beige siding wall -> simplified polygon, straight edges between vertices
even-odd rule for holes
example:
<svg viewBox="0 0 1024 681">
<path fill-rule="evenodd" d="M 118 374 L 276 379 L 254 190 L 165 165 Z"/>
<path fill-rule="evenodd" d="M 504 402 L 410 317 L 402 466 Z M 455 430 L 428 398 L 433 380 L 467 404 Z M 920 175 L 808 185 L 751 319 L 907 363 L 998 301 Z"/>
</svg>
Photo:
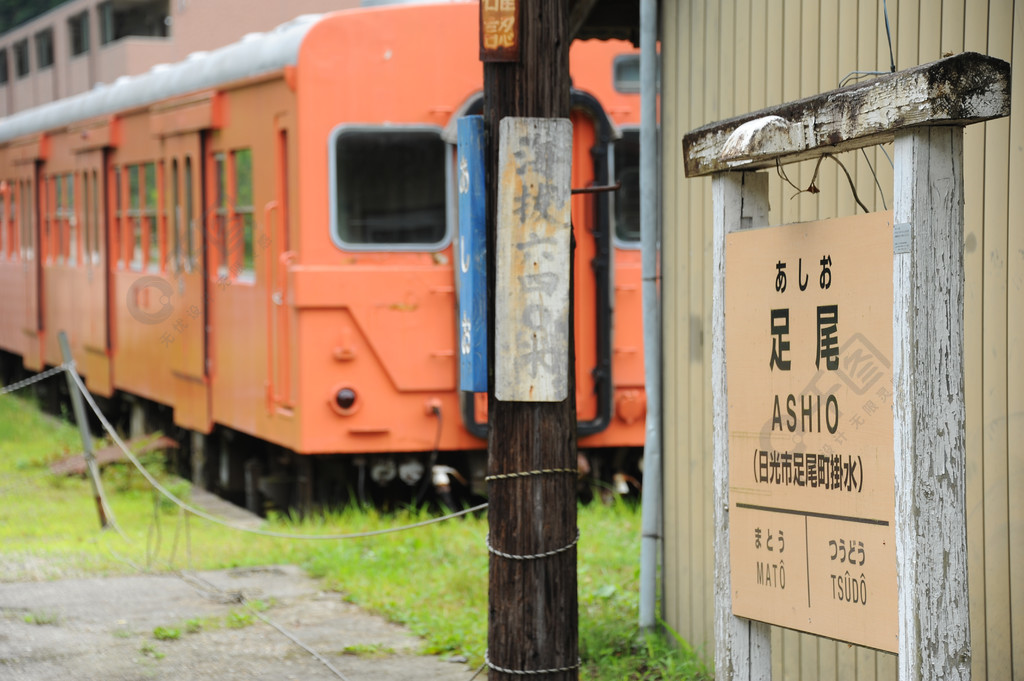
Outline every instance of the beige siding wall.
<svg viewBox="0 0 1024 681">
<path fill-rule="evenodd" d="M 663 81 L 665 389 L 666 525 L 665 558 L 665 606 L 667 622 L 713 660 L 710 338 L 711 284 L 711 193 L 709 181 L 685 179 L 680 145 L 684 133 L 710 122 L 836 88 L 850 71 L 889 71 L 889 54 L 881 0 L 663 0 Z M 975 680 L 1024 679 L 1024 61 L 1024 3 L 1018 13 L 1012 0 L 887 0 L 896 67 L 905 68 L 969 49 L 1021 64 L 1014 72 L 1011 118 L 967 128 L 965 140 L 965 392 L 967 415 L 969 571 Z M 895 679 L 895 657 L 788 631 L 773 631 L 774 679 Z M 775 224 L 852 214 L 855 206 L 849 184 L 837 164 L 825 162 L 815 182 L 820 194 L 798 194 L 775 175 L 771 181 L 771 222 Z M 858 194 L 871 209 L 892 208 L 892 168 L 881 148 L 866 153 L 844 153 L 840 158 L 853 175 Z M 814 164 L 787 167 L 788 177 L 801 188 L 812 182 Z"/>
</svg>

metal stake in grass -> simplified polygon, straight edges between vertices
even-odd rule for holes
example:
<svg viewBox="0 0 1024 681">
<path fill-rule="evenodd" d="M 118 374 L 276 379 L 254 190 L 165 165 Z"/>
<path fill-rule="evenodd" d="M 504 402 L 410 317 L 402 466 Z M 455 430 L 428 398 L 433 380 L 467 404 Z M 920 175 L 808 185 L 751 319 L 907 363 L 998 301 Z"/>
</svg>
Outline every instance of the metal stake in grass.
<svg viewBox="0 0 1024 681">
<path fill-rule="evenodd" d="M 100 492 L 99 471 L 94 457 L 92 437 L 90 433 L 82 399 L 75 379 L 76 373 L 67 337 L 65 331 L 59 331 L 58 338 L 64 363 L 66 367 L 65 373 L 76 422 L 79 429 L 93 493 L 96 504 L 100 522 L 102 528 L 108 527 L 108 521 L 106 517 Z"/>
</svg>

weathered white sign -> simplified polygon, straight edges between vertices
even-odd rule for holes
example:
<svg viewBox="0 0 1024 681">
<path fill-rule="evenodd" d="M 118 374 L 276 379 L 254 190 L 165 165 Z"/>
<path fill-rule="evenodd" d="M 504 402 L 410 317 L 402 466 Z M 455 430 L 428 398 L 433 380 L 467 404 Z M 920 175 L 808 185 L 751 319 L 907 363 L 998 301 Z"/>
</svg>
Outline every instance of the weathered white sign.
<svg viewBox="0 0 1024 681">
<path fill-rule="evenodd" d="M 558 402 L 568 398 L 568 370 L 570 263 L 570 185 L 572 126 L 568 119 L 525 118 L 504 118 L 500 123 L 496 258 L 495 373 L 495 397 L 505 401 Z"/>
</svg>

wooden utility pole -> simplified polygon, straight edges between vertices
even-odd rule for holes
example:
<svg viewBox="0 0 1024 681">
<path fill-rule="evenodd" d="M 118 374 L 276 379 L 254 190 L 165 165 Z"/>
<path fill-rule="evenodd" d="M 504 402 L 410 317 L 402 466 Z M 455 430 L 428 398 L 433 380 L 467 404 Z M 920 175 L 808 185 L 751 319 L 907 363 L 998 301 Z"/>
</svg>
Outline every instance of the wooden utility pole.
<svg viewBox="0 0 1024 681">
<path fill-rule="evenodd" d="M 567 398 L 557 402 L 527 402 L 498 400 L 495 395 L 495 303 L 510 293 L 496 289 L 496 249 L 498 241 L 498 206 L 500 165 L 508 160 L 499 158 L 499 122 L 506 117 L 568 119 L 570 111 L 569 45 L 569 0 L 516 0 L 516 54 L 504 53 L 505 61 L 484 61 L 484 98 L 485 164 L 487 171 L 487 233 L 489 360 L 489 491 L 490 545 L 488 658 L 491 680 L 517 680 L 524 674 L 558 680 L 578 679 L 578 612 L 575 544 L 577 540 L 575 483 L 577 466 L 574 345 L 571 301 L 568 319 Z M 510 6 L 510 2 L 481 2 L 482 12 L 486 6 Z M 572 271 L 568 272 L 569 302 L 573 299 Z"/>
</svg>

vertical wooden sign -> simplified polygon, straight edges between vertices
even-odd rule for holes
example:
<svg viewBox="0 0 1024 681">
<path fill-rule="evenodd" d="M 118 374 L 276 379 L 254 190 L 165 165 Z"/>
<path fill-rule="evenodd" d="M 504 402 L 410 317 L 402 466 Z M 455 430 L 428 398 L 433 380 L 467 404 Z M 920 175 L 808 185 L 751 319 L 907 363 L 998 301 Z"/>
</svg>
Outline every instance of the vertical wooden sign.
<svg viewBox="0 0 1024 681">
<path fill-rule="evenodd" d="M 465 116 L 457 122 L 458 142 L 458 173 L 459 229 L 457 275 L 459 283 L 459 305 L 460 391 L 487 392 L 487 357 L 486 214 L 483 135 L 483 116 Z"/>
<path fill-rule="evenodd" d="M 568 119 L 529 118 L 503 118 L 500 123 L 499 152 L 499 186 L 496 241 L 495 396 L 504 401 L 559 402 L 568 397 L 568 370 L 570 263 L 570 177 L 572 126 Z"/>
</svg>

